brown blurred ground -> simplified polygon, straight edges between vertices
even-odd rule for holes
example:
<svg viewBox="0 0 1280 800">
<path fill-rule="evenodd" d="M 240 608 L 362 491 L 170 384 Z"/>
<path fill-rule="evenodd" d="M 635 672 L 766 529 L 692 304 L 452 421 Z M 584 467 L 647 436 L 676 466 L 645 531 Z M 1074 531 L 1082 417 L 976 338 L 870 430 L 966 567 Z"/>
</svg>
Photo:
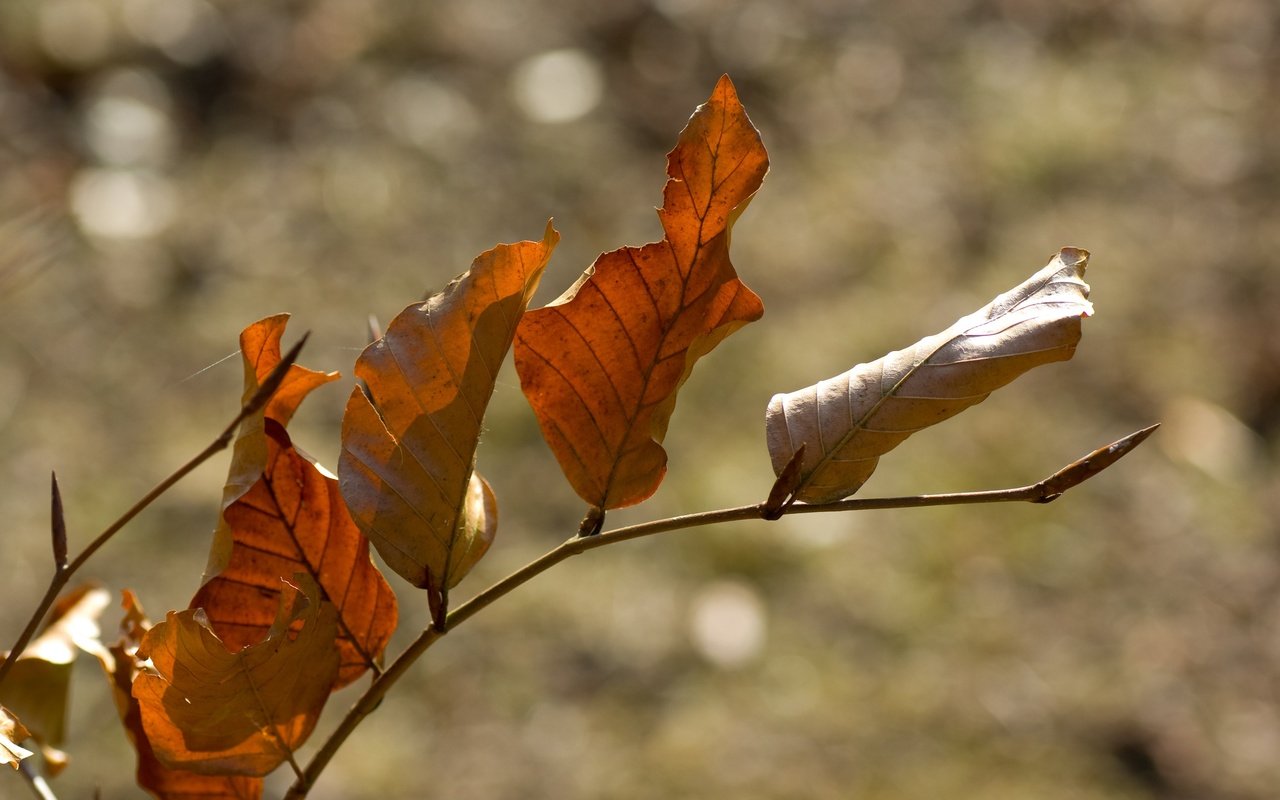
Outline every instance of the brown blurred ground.
<svg viewBox="0 0 1280 800">
<path fill-rule="evenodd" d="M 1064 244 L 1089 248 L 1096 314 L 1074 361 L 1041 370 L 887 457 L 864 495 L 987 488 L 1028 482 L 1100 444 L 1158 419 L 1166 425 L 1146 448 L 1053 505 L 826 516 L 673 535 L 589 554 L 548 574 L 445 640 L 354 738 L 314 793 L 315 798 L 1272 798 L 1280 784 L 1280 506 L 1275 462 L 1280 431 L 1280 221 L 1280 9 L 1268 0 L 789 2 L 517 0 L 258 2 L 223 0 L 5 0 L 0 5 L 0 560 L 0 647 L 12 640 L 47 579 L 47 473 L 59 470 L 75 543 L 86 538 L 219 430 L 240 396 L 235 340 L 243 325 L 282 309 L 313 334 L 304 363 L 349 374 L 370 311 L 384 320 L 497 242 L 537 237 L 549 215 L 565 235 L 537 301 L 552 299 L 602 250 L 655 239 L 664 155 L 690 112 L 728 71 L 772 154 L 772 174 L 734 233 L 734 261 L 768 311 L 698 366 L 667 436 L 672 470 L 657 498 L 611 523 L 760 500 L 771 482 L 761 417 L 769 399 L 934 332 L 1027 275 Z M 479 460 L 503 504 L 499 543 L 459 592 L 463 597 L 569 535 L 581 514 L 508 374 L 495 399 Z M 104 550 L 89 572 L 114 590 L 133 586 L 154 616 L 186 603 L 198 583 L 226 461 L 202 468 Z M 71 770 L 54 784 L 62 797 L 133 798 L 131 756 L 95 667 L 86 664 L 75 686 Z M 344 387 L 321 390 L 292 425 L 296 441 L 333 465 Z M 403 643 L 426 615 L 407 593 Z"/>
</svg>

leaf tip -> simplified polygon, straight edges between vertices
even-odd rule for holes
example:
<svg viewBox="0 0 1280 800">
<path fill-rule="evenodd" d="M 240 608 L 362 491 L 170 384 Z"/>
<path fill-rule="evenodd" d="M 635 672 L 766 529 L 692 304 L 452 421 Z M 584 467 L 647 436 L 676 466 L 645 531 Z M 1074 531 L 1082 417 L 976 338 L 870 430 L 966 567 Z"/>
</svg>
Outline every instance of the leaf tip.
<svg viewBox="0 0 1280 800">
<path fill-rule="evenodd" d="M 1058 254 L 1058 259 L 1066 266 L 1076 267 L 1078 272 L 1083 274 L 1087 267 L 1090 255 L 1089 251 L 1082 248 L 1070 246 L 1066 246 L 1061 248 Z"/>
<path fill-rule="evenodd" d="M 282 385 L 290 369 L 294 365 L 309 337 L 311 331 L 306 331 L 294 345 L 273 368 L 266 378 L 261 382 L 258 389 L 250 399 L 242 408 L 242 417 L 255 413 L 266 405 Z"/>
</svg>

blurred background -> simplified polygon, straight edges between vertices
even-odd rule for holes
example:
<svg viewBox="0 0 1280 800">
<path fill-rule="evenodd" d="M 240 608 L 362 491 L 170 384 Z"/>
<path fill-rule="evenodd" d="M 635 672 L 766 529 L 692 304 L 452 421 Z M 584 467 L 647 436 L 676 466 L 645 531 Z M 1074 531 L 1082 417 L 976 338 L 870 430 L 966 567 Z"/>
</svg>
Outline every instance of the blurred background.
<svg viewBox="0 0 1280 800">
<path fill-rule="evenodd" d="M 496 243 L 538 238 L 549 216 L 564 234 L 534 305 L 554 299 L 603 250 L 655 240 L 666 150 L 721 73 L 730 73 L 771 154 L 772 174 L 734 232 L 733 262 L 768 310 L 701 363 L 682 393 L 667 439 L 671 472 L 651 502 L 609 516 L 608 526 L 763 499 L 772 481 L 761 420 L 771 394 L 811 384 L 939 330 L 1040 268 L 1063 244 L 1087 248 L 1096 310 L 1074 361 L 1043 368 L 887 456 L 861 496 L 998 488 L 1033 482 L 1091 449 L 1158 420 L 1162 431 L 1113 469 L 1053 504 L 817 515 L 664 535 L 585 554 L 541 577 L 446 638 L 353 737 L 312 795 L 341 798 L 1273 798 L 1280 783 L 1280 285 L 1277 183 L 1280 178 L 1280 8 L 1268 0 L 756 0 L 558 0 L 314 0 L 3 0 L 0 28 L 0 647 L 12 642 L 49 579 L 47 475 L 59 471 L 75 550 L 162 477 L 205 445 L 235 412 L 240 393 L 239 330 L 271 312 L 293 312 L 291 337 L 313 331 L 302 363 L 345 375 L 310 398 L 290 428 L 296 443 L 335 466 L 340 415 L 370 312 L 385 321 Z M 509 363 L 491 409 L 478 463 L 499 494 L 503 522 L 492 553 L 455 593 L 456 603 L 572 534 L 584 511 L 544 446 Z M 153 618 L 185 605 L 199 584 L 227 464 L 225 455 L 194 473 L 102 551 L 84 576 L 137 591 Z M 134 798 L 132 757 L 96 664 L 78 665 L 62 798 Z M 395 653 L 426 623 L 426 603 L 406 588 Z M 317 743 L 354 697 L 344 692 L 321 723 Z"/>
</svg>

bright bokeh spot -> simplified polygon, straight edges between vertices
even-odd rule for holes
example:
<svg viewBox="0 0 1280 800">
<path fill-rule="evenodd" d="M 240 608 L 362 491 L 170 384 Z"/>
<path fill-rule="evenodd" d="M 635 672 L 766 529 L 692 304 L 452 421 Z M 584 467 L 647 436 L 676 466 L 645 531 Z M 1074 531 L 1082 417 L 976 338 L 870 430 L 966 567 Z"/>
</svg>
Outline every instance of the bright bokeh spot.
<svg viewBox="0 0 1280 800">
<path fill-rule="evenodd" d="M 176 210 L 176 199 L 174 191 L 167 181 L 157 176 L 127 170 L 107 169 L 88 169 L 76 176 L 72 186 L 71 206 L 77 220 L 86 233 L 109 238 L 128 239 L 149 238 L 159 233 L 169 224 Z"/>
<path fill-rule="evenodd" d="M 562 49 L 543 53 L 527 59 L 516 68 L 512 83 L 514 96 L 521 109 L 533 120 L 548 123 L 568 122 L 583 117 L 598 105 L 603 95 L 604 83 L 602 72 L 597 62 L 582 51 L 574 49 Z"/>
<path fill-rule="evenodd" d="M 757 657 L 765 644 L 767 631 L 764 605 L 756 591 L 748 585 L 731 581 L 718 581 L 705 586 L 695 597 L 691 605 L 690 634 L 694 645 L 700 654 L 717 666 L 731 668 L 742 666 Z"/>
</svg>

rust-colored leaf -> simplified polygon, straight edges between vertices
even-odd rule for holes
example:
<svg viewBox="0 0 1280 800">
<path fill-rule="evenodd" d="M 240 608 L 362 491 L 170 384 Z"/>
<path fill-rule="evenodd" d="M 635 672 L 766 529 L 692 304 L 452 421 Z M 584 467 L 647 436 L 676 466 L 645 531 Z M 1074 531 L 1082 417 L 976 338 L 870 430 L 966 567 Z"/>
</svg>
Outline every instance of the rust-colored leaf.
<svg viewBox="0 0 1280 800">
<path fill-rule="evenodd" d="M 476 258 L 469 271 L 423 303 L 408 306 L 389 324 L 386 334 L 365 349 L 357 362 L 356 373 L 369 390 L 353 389 L 344 417 L 339 471 L 342 492 L 356 522 L 392 569 L 416 586 L 426 589 L 438 624 L 442 622 L 447 591 L 457 584 L 490 544 L 497 524 L 492 492 L 473 471 L 475 448 L 498 369 L 559 236 L 549 222 L 543 240 L 498 246 Z"/>
<path fill-rule="evenodd" d="M 767 153 L 726 75 L 720 79 L 709 101 L 697 109 L 669 155 L 663 207 L 658 212 L 665 234 L 663 241 L 604 253 L 566 294 L 546 307 L 528 313 L 518 328 L 514 359 L 524 392 L 536 414 L 543 433 L 574 490 L 594 508 L 614 508 L 638 503 L 654 493 L 665 472 L 667 455 L 661 444 L 680 389 L 697 360 L 739 327 L 762 316 L 762 301 L 740 281 L 729 259 L 730 229 L 761 184 L 768 167 Z"/>
<path fill-rule="evenodd" d="M 58 748 L 65 739 L 68 696 L 73 665 L 78 650 L 101 658 L 105 655 L 97 620 L 110 601 L 110 594 L 103 588 L 85 584 L 68 592 L 55 603 L 43 630 L 23 651 L 0 686 L 0 702 L 21 720 L 41 749 L 48 773 L 53 776 L 67 764 L 67 756 Z"/>
<path fill-rule="evenodd" d="M 5 764 L 17 769 L 22 760 L 33 755 L 33 751 L 21 747 L 20 743 L 30 738 L 31 734 L 22 724 L 17 716 L 4 707 L 0 705 L 0 764 Z"/>
<path fill-rule="evenodd" d="M 320 599 L 320 589 L 308 575 L 295 576 L 300 589 L 286 589 L 281 595 L 280 611 L 265 640 L 232 654 L 204 621 L 200 610 L 174 611 L 147 633 L 136 657 L 151 661 L 155 672 L 145 672 L 134 680 L 132 694 L 140 704 L 143 728 L 156 755 L 164 766 L 206 774 L 266 775 L 291 756 L 309 736 L 337 675 L 339 659 L 333 644 L 337 633 L 337 614 L 332 604 Z M 302 627 L 294 634 L 289 628 L 300 618 Z"/>
<path fill-rule="evenodd" d="M 151 625 L 133 593 L 125 590 L 123 603 L 126 613 L 122 621 L 120 640 L 109 649 L 111 658 L 102 662 L 112 686 L 113 696 L 127 733 L 138 754 L 137 784 L 159 800 L 260 800 L 263 782 L 261 778 L 236 775 L 206 775 L 164 766 L 157 757 L 143 728 L 139 703 L 132 695 L 132 683 L 144 666 L 137 656 L 140 643 Z"/>
<path fill-rule="evenodd" d="M 272 419 L 285 427 L 302 401 L 312 390 L 339 377 L 338 372 L 322 373 L 295 364 L 290 367 L 279 387 L 263 409 L 242 422 L 235 442 L 228 476 L 224 489 L 221 507 L 223 511 L 252 488 L 265 469 L 267 458 L 267 446 L 263 420 Z M 257 392 L 262 383 L 281 360 L 281 340 L 290 315 L 283 312 L 263 319 L 245 328 L 239 337 L 244 373 L 244 387 L 242 403 L 248 402 Z M 223 572 L 230 557 L 232 546 L 231 532 L 220 512 L 204 580 Z"/>
<path fill-rule="evenodd" d="M 282 579 L 303 571 L 316 579 L 325 597 L 337 606 L 341 665 L 336 689 L 358 678 L 372 664 L 378 663 L 397 622 L 397 603 L 394 592 L 370 559 L 368 541 L 355 524 L 342 499 L 336 479 L 293 447 L 285 429 L 273 418 L 266 419 L 267 460 L 265 470 L 253 487 L 223 512 L 231 531 L 234 544 L 227 568 L 203 585 L 189 605 L 204 609 L 212 629 L 233 652 L 263 640 L 275 617 Z"/>
<path fill-rule="evenodd" d="M 1028 280 L 942 332 L 836 377 L 792 393 L 774 395 L 766 414 L 767 440 L 776 475 L 802 445 L 806 446 L 796 498 L 809 504 L 834 501 L 855 492 L 872 474 L 880 457 L 915 432 L 958 414 L 1035 366 L 1071 358 L 1081 335 L 1081 319 L 1093 312 L 1084 278 L 1089 252 L 1068 246 Z"/>
</svg>

